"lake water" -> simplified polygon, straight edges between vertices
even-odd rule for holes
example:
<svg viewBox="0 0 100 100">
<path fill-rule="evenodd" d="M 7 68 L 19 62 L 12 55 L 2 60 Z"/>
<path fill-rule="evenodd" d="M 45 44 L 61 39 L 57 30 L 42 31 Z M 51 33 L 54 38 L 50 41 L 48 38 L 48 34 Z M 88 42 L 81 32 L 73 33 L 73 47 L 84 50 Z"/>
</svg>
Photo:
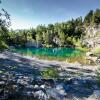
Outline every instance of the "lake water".
<svg viewBox="0 0 100 100">
<path fill-rule="evenodd" d="M 35 56 L 40 57 L 38 58 L 49 59 L 47 58 L 51 59 L 55 58 L 56 59 L 65 59 L 75 57 L 79 57 L 84 55 L 84 52 L 78 49 L 66 48 L 20 48 L 15 50 L 17 51 L 15 52 L 22 54 L 22 55 Z"/>
</svg>

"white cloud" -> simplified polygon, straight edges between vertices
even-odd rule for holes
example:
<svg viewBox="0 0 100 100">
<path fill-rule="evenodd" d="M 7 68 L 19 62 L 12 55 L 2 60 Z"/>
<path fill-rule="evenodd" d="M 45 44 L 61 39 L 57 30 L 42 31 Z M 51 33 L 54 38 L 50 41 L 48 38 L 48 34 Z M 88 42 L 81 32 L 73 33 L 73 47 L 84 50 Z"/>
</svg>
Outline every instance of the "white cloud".
<svg viewBox="0 0 100 100">
<path fill-rule="evenodd" d="M 21 19 L 17 18 L 12 18 L 11 25 L 10 29 L 28 29 L 34 27 L 35 27 L 39 24 L 34 23 L 33 21 L 27 20 L 20 18 Z"/>
</svg>

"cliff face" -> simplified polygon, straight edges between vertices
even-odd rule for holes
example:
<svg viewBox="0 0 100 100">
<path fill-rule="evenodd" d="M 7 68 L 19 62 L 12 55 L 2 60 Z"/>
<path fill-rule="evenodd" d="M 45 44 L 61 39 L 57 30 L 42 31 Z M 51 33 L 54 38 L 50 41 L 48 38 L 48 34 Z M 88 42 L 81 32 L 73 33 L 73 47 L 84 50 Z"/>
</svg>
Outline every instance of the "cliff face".
<svg viewBox="0 0 100 100">
<path fill-rule="evenodd" d="M 85 31 L 86 35 L 83 41 L 83 45 L 84 43 L 87 47 L 92 48 L 99 46 L 100 46 L 100 25 L 96 26 L 90 26 L 85 28 Z"/>
<path fill-rule="evenodd" d="M 96 26 L 90 26 L 85 28 L 86 30 L 85 29 L 86 36 L 92 38 L 90 37 L 94 37 L 98 35 L 98 32 L 100 32 L 100 25 Z M 100 34 L 99 33 L 99 35 L 100 35 Z"/>
</svg>

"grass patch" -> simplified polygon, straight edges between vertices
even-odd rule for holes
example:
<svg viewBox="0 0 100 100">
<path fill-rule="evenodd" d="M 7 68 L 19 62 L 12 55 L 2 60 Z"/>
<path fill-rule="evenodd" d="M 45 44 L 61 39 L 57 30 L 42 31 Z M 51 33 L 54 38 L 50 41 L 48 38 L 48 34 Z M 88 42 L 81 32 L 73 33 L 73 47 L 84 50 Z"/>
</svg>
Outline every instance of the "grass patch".
<svg viewBox="0 0 100 100">
<path fill-rule="evenodd" d="M 72 63 L 78 62 L 79 63 L 83 65 L 90 65 L 95 66 L 96 65 L 95 62 L 91 62 L 88 60 L 87 59 L 85 56 L 81 56 L 79 57 L 75 57 L 66 59 L 67 62 Z"/>
<path fill-rule="evenodd" d="M 80 46 L 75 48 L 78 49 L 84 52 L 88 52 L 89 50 L 89 48 L 84 47 Z"/>
<path fill-rule="evenodd" d="M 43 56 L 37 55 L 36 57 L 40 59 L 48 60 L 53 61 L 54 60 L 61 61 L 65 61 L 65 58 L 64 57 L 60 57 L 54 56 L 56 57 L 52 56 L 54 57 L 50 56 L 43 55 L 45 56 Z"/>
<path fill-rule="evenodd" d="M 58 78 L 59 76 L 58 72 L 59 74 L 58 70 L 57 70 L 53 68 L 47 68 L 47 69 L 41 72 L 41 75 L 42 77 L 47 79 L 52 78 Z"/>
<path fill-rule="evenodd" d="M 82 64 L 86 64 L 87 62 L 86 58 L 84 57 L 72 57 L 74 58 L 70 58 L 66 59 L 67 62 L 72 63 L 78 62 Z"/>
<path fill-rule="evenodd" d="M 100 57 L 100 46 L 97 47 L 92 50 L 94 51 L 92 51 L 95 56 Z"/>
</svg>

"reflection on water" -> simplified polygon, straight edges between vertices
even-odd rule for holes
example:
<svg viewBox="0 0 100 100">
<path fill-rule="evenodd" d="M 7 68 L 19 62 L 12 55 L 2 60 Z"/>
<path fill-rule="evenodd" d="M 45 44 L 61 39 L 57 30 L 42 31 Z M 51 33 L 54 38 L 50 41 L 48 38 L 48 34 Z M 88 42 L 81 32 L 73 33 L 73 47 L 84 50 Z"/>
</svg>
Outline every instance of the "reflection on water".
<svg viewBox="0 0 100 100">
<path fill-rule="evenodd" d="M 54 58 L 52 57 L 57 58 L 67 58 L 74 57 L 83 56 L 84 54 L 84 52 L 80 50 L 76 49 L 68 48 L 18 48 L 20 49 L 16 49 L 16 52 L 23 54 L 21 55 L 35 56 L 47 58 L 47 57 L 51 57 Z"/>
</svg>

